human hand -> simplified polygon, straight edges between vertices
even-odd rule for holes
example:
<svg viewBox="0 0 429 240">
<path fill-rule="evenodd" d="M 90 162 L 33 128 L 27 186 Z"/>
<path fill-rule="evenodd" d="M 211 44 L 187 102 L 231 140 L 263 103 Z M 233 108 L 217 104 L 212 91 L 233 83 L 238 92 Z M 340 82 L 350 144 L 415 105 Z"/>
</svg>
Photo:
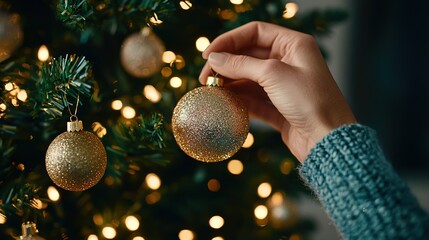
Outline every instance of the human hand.
<svg viewBox="0 0 429 240">
<path fill-rule="evenodd" d="M 210 72 L 210 68 L 226 78 L 225 87 L 237 93 L 247 106 L 250 116 L 266 122 L 281 132 L 282 140 L 299 161 L 303 162 L 315 144 L 331 131 L 341 125 L 355 123 L 355 118 L 334 80 L 320 52 L 318 45 L 312 36 L 275 25 L 261 22 L 253 22 L 218 36 L 203 53 L 203 58 L 208 59 L 200 75 L 200 81 L 204 84 Z"/>
</svg>

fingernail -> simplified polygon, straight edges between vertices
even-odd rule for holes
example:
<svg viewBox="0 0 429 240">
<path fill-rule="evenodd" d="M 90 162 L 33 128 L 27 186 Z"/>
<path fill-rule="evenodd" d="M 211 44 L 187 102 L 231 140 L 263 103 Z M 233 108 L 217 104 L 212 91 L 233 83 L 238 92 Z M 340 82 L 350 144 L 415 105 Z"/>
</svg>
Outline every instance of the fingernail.
<svg viewBox="0 0 429 240">
<path fill-rule="evenodd" d="M 227 59 L 227 54 L 223 53 L 211 52 L 208 58 L 208 61 L 210 65 L 218 66 L 222 66 L 225 62 Z"/>
</svg>

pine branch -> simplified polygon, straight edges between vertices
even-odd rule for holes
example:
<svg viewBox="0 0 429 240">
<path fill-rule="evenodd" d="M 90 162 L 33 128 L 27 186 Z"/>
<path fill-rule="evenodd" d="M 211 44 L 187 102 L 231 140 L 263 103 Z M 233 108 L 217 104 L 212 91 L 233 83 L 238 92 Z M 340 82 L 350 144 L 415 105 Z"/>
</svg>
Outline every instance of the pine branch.
<svg viewBox="0 0 429 240">
<path fill-rule="evenodd" d="M 36 85 L 38 95 L 35 96 L 35 115 L 40 110 L 44 111 L 53 118 L 60 117 L 65 107 L 75 105 L 80 95 L 87 96 L 87 97 L 91 96 L 92 89 L 91 85 L 92 79 L 90 71 L 91 69 L 90 63 L 84 57 L 80 57 L 75 55 L 67 55 L 64 57 L 54 58 L 48 63 L 44 63 L 41 70 L 41 75 Z"/>
<path fill-rule="evenodd" d="M 60 0 L 57 5 L 58 18 L 69 27 L 82 31 L 90 29 L 96 29 L 101 27 L 104 30 L 114 34 L 118 31 L 130 28 L 136 29 L 152 24 L 150 20 L 152 17 L 164 19 L 171 15 L 176 10 L 173 0 L 121 0 L 105 1 L 101 0 L 88 2 L 87 0 Z"/>
</svg>

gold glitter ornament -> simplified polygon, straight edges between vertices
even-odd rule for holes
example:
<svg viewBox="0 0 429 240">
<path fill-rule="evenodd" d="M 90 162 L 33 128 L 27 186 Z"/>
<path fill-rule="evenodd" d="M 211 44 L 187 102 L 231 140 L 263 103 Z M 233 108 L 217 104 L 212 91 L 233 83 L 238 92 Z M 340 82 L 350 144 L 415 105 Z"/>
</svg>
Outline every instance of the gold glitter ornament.
<svg viewBox="0 0 429 240">
<path fill-rule="evenodd" d="M 131 75 L 135 77 L 142 78 L 149 77 L 161 70 L 162 62 L 162 55 L 165 50 L 165 48 L 162 42 L 148 27 L 142 29 L 142 31 L 133 34 L 129 36 L 125 39 L 121 48 L 120 56 L 122 65 L 127 72 Z"/>
<path fill-rule="evenodd" d="M 242 146 L 247 136 L 249 128 L 247 109 L 234 93 L 222 87 L 222 79 L 217 77 L 210 76 L 207 81 L 207 85 L 194 89 L 183 96 L 178 103 L 174 110 L 172 118 L 172 126 L 173 134 L 180 148 L 189 156 L 197 160 L 205 162 L 217 162 L 227 159 L 235 154 Z"/>
<path fill-rule="evenodd" d="M 104 174 L 107 163 L 107 156 L 104 146 L 96 135 L 90 132 L 84 131 L 82 121 L 75 120 L 67 123 L 67 132 L 62 133 L 54 139 L 48 148 L 46 155 L 46 167 L 48 174 L 54 183 L 60 187 L 72 191 L 83 191 L 92 187 L 97 184 Z"/>
<path fill-rule="evenodd" d="M 19 21 L 19 15 L 15 14 L 9 14 L 0 10 L 0 63 L 10 57 L 13 52 L 21 45 L 23 38 L 23 33 Z"/>
</svg>

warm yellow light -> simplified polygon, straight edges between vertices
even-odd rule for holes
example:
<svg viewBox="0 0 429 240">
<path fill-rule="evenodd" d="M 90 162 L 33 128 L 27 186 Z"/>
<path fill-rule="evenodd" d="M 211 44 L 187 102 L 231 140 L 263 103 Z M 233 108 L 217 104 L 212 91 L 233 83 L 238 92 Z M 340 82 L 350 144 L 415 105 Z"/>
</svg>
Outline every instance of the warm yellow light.
<svg viewBox="0 0 429 240">
<path fill-rule="evenodd" d="M 114 100 L 113 102 L 112 100 L 111 106 L 113 110 L 120 110 L 123 106 L 123 104 L 121 100 Z"/>
<path fill-rule="evenodd" d="M 48 48 L 44 45 L 40 46 L 40 47 L 38 51 L 38 59 L 43 62 L 47 61 L 49 58 L 49 52 Z"/>
<path fill-rule="evenodd" d="M 230 0 L 231 3 L 237 5 L 239 5 L 243 3 L 245 1 L 241 0 Z"/>
<path fill-rule="evenodd" d="M 227 167 L 229 172 L 235 175 L 238 175 L 242 173 L 244 168 L 244 166 L 242 162 L 238 160 L 231 160 L 230 162 L 229 160 Z"/>
<path fill-rule="evenodd" d="M 4 85 L 6 91 L 10 91 L 13 90 L 14 86 L 14 84 L 10 82 L 8 83 L 6 83 L 5 86 Z"/>
<path fill-rule="evenodd" d="M 127 228 L 131 231 L 135 231 L 139 228 L 140 224 L 139 220 L 134 216 L 127 216 L 125 220 L 125 224 Z"/>
<path fill-rule="evenodd" d="M 254 141 L 254 137 L 253 134 L 252 134 L 249 132 L 242 147 L 245 148 L 249 148 L 253 145 Z"/>
<path fill-rule="evenodd" d="M 93 132 L 100 138 L 104 137 L 107 133 L 107 130 L 101 123 L 97 122 L 93 122 L 91 126 L 92 126 Z"/>
<path fill-rule="evenodd" d="M 6 214 L 5 216 L 3 213 L 0 213 L 0 224 L 5 224 L 7 220 Z"/>
<path fill-rule="evenodd" d="M 1 103 L 0 106 L 0 111 L 5 111 L 7 108 L 7 106 L 3 103 Z"/>
<path fill-rule="evenodd" d="M 96 235 L 92 234 L 88 236 L 87 240 L 98 240 L 98 237 Z"/>
<path fill-rule="evenodd" d="M 176 58 L 176 54 L 174 52 L 170 51 L 165 51 L 162 56 L 162 61 L 166 63 L 172 63 Z"/>
<path fill-rule="evenodd" d="M 295 166 L 295 165 L 291 159 L 287 159 L 283 161 L 280 165 L 280 170 L 283 174 L 287 175 L 291 173 Z"/>
<path fill-rule="evenodd" d="M 145 180 L 147 185 L 150 189 L 155 190 L 159 189 L 161 185 L 161 180 L 157 175 L 153 173 L 150 173 L 146 176 Z"/>
<path fill-rule="evenodd" d="M 159 19 L 156 13 L 154 13 L 154 16 L 150 18 L 150 22 L 156 25 L 163 23 L 163 21 Z"/>
<path fill-rule="evenodd" d="M 123 117 L 127 119 L 131 119 L 135 117 L 136 116 L 136 112 L 133 107 L 128 106 L 126 106 L 122 108 L 121 113 Z"/>
<path fill-rule="evenodd" d="M 191 230 L 185 229 L 179 232 L 178 236 L 180 240 L 193 240 L 194 238 L 194 234 Z"/>
<path fill-rule="evenodd" d="M 257 190 L 258 195 L 262 198 L 266 198 L 271 194 L 272 190 L 272 188 L 270 184 L 266 182 L 260 184 Z"/>
<path fill-rule="evenodd" d="M 47 193 L 50 200 L 55 202 L 59 200 L 60 198 L 60 194 L 57 189 L 53 186 L 49 186 L 47 190 Z"/>
<path fill-rule="evenodd" d="M 283 194 L 280 192 L 276 192 L 271 196 L 270 200 L 270 204 L 276 206 L 283 204 L 284 198 Z"/>
<path fill-rule="evenodd" d="M 290 2 L 285 5 L 285 10 L 283 14 L 283 17 L 287 19 L 294 17 L 299 9 L 299 8 L 298 4 L 294 3 L 295 2 Z"/>
<path fill-rule="evenodd" d="M 224 240 L 224 238 L 220 236 L 219 236 L 212 238 L 212 240 Z"/>
<path fill-rule="evenodd" d="M 180 1 L 180 5 L 182 9 L 187 10 L 188 10 L 192 7 L 192 3 L 189 1 Z"/>
<path fill-rule="evenodd" d="M 102 233 L 104 237 L 108 239 L 112 239 L 116 237 L 116 230 L 112 227 L 105 227 L 102 229 Z"/>
<path fill-rule="evenodd" d="M 214 216 L 210 218 L 209 223 L 209 224 L 212 228 L 217 229 L 221 228 L 224 224 L 224 219 L 220 216 Z"/>
<path fill-rule="evenodd" d="M 167 77 L 171 76 L 172 72 L 172 69 L 169 67 L 164 67 L 161 69 L 161 73 L 163 77 Z"/>
<path fill-rule="evenodd" d="M 161 99 L 161 94 L 154 86 L 150 85 L 146 85 L 144 88 L 143 93 L 146 98 L 150 101 L 154 103 L 156 103 L 160 101 Z"/>
<path fill-rule="evenodd" d="M 151 193 L 146 196 L 146 198 L 145 198 L 147 203 L 151 205 L 156 203 L 160 200 L 161 196 L 161 194 L 157 191 L 155 191 Z"/>
<path fill-rule="evenodd" d="M 210 179 L 208 182 L 208 188 L 210 191 L 215 192 L 219 191 L 221 187 L 220 182 L 216 179 Z"/>
<path fill-rule="evenodd" d="M 144 238 L 140 236 L 137 236 L 132 239 L 133 240 L 146 240 Z"/>
<path fill-rule="evenodd" d="M 268 213 L 268 208 L 264 205 L 260 205 L 256 207 L 254 211 L 254 214 L 257 219 L 265 219 L 267 217 Z"/>
<path fill-rule="evenodd" d="M 16 107 L 19 106 L 18 100 L 15 98 L 13 99 L 11 99 L 11 101 L 12 105 Z"/>
<path fill-rule="evenodd" d="M 94 214 L 93 217 L 93 221 L 96 225 L 101 226 L 104 222 L 104 221 L 103 217 L 99 214 Z"/>
<path fill-rule="evenodd" d="M 174 88 L 179 88 L 182 84 L 182 79 L 178 77 L 172 77 L 170 80 L 170 86 Z"/>
<path fill-rule="evenodd" d="M 210 44 L 210 42 L 208 38 L 204 37 L 199 37 L 196 41 L 196 47 L 198 51 L 203 52 Z"/>
<path fill-rule="evenodd" d="M 20 100 L 24 102 L 26 101 L 28 96 L 26 91 L 24 90 L 20 90 L 17 95 L 17 98 Z"/>
</svg>

